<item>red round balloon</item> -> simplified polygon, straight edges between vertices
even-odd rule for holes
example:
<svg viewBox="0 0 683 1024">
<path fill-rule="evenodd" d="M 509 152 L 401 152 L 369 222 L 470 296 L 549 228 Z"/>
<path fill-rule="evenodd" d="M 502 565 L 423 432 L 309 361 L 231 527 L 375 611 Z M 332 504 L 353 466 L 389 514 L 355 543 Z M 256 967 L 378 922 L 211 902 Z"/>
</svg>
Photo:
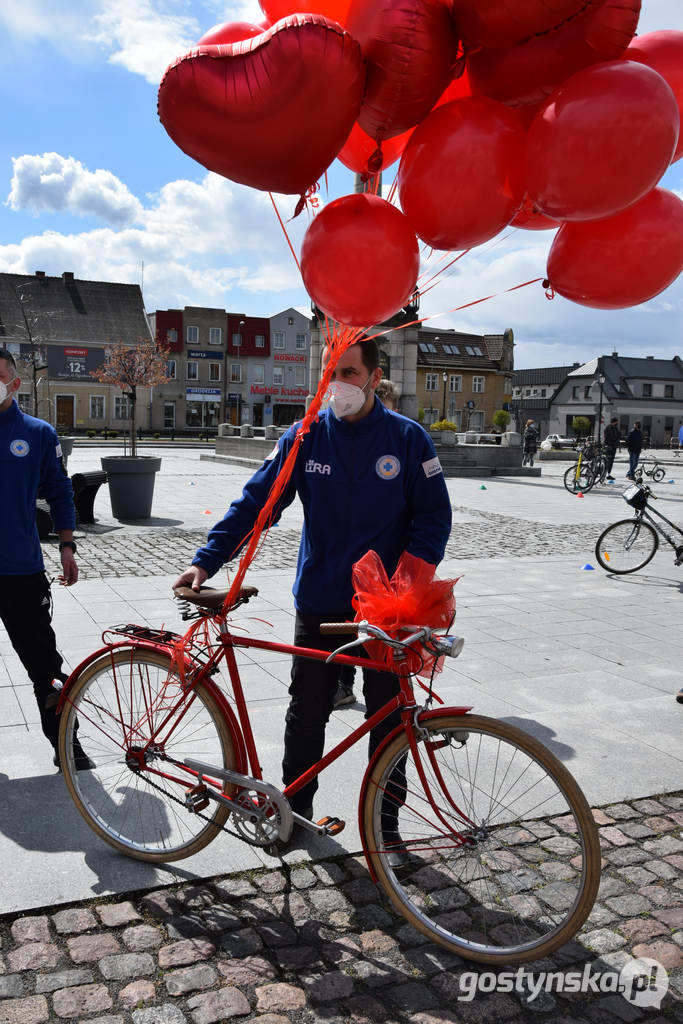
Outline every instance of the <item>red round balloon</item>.
<svg viewBox="0 0 683 1024">
<path fill-rule="evenodd" d="M 540 33 L 545 33 L 580 12 L 585 5 L 585 0 L 498 0 L 453 0 L 453 13 L 466 47 L 494 47 L 503 48 Z"/>
<path fill-rule="evenodd" d="M 197 45 L 233 43 L 262 34 L 268 26 L 264 24 L 257 25 L 245 22 L 231 22 L 218 24 L 202 35 Z"/>
<path fill-rule="evenodd" d="M 412 129 L 402 134 L 386 140 L 379 144 L 365 133 L 359 124 L 354 124 L 350 134 L 338 156 L 339 160 L 349 169 L 360 174 L 375 175 L 398 160 L 403 152 L 411 133 Z"/>
<path fill-rule="evenodd" d="M 398 184 L 401 205 L 416 234 L 432 248 L 449 250 L 469 248 L 489 239 L 508 224 L 522 200 L 525 134 L 522 121 L 517 112 L 494 101 L 482 98 L 469 98 L 435 108 L 412 133 L 399 167 Z"/>
<path fill-rule="evenodd" d="M 591 222 L 562 224 L 555 237 L 548 257 L 547 274 L 550 283 L 557 292 L 575 303 L 598 309 L 617 309 L 630 307 L 649 300 L 671 285 L 683 269 L 683 202 L 667 190 L 655 189 L 636 204 L 611 217 Z"/>
<path fill-rule="evenodd" d="M 319 14 L 345 27 L 351 0 L 258 0 L 262 10 L 271 24 L 294 14 Z"/>
<path fill-rule="evenodd" d="M 359 41 L 368 69 L 367 83 L 358 123 L 371 138 L 381 140 L 398 135 L 419 123 L 434 105 L 450 81 L 458 54 L 458 35 L 447 5 L 433 0 L 376 0 L 370 5 L 367 0 L 352 0 L 347 23 L 348 31 Z"/>
<path fill-rule="evenodd" d="M 304 285 L 315 304 L 334 320 L 346 325 L 365 326 L 382 322 L 396 313 L 414 292 L 419 268 L 419 252 L 416 238 L 405 217 L 398 209 L 379 197 L 369 193 L 360 193 L 339 198 L 328 204 L 312 221 L 303 239 L 300 262 Z"/>
<path fill-rule="evenodd" d="M 335 24 L 318 15 L 296 15 L 283 20 L 257 36 L 236 42 L 198 46 L 167 69 L 159 89 L 159 116 L 168 134 L 184 152 L 214 172 L 238 182 L 265 191 L 300 194 L 313 185 L 338 153 L 358 116 L 366 74 L 358 43 Z"/>
<path fill-rule="evenodd" d="M 623 54 L 623 59 L 638 61 L 654 69 L 667 81 L 673 92 L 678 105 L 681 124 L 677 146 L 673 158 L 674 162 L 683 155 L 683 31 L 664 30 L 649 33 L 636 37 Z"/>
<path fill-rule="evenodd" d="M 633 37 L 637 26 L 641 0 L 591 0 L 582 12 L 549 32 L 533 37 L 507 49 L 479 49 L 468 54 L 467 66 L 473 94 L 486 95 L 512 105 L 520 105 L 543 102 L 561 82 L 577 71 L 596 63 L 619 58 Z"/>
<path fill-rule="evenodd" d="M 556 90 L 534 119 L 528 133 L 526 185 L 529 196 L 546 215 L 560 220 L 591 220 L 611 215 L 627 207 L 651 190 L 669 165 L 678 137 L 678 109 L 672 91 L 660 75 L 647 66 L 635 62 L 615 61 L 594 66 L 577 73 Z"/>
<path fill-rule="evenodd" d="M 526 194 L 518 211 L 509 223 L 511 227 L 515 227 L 526 230 L 554 230 L 560 226 L 559 222 L 548 217 L 543 214 Z"/>
</svg>

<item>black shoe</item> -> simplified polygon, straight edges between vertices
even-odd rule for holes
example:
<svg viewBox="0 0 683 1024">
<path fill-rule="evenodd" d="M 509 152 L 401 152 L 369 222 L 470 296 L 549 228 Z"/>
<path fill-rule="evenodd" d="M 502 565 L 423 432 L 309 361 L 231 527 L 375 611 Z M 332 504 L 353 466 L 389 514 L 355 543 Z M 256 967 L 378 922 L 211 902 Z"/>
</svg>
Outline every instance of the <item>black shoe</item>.
<svg viewBox="0 0 683 1024">
<path fill-rule="evenodd" d="M 333 707 L 335 709 L 356 703 L 355 695 L 352 686 L 348 686 L 343 683 L 339 683 L 336 692 Z"/>
<path fill-rule="evenodd" d="M 91 770 L 97 767 L 95 763 L 84 751 L 79 741 L 75 740 L 73 746 L 75 767 L 77 771 Z M 56 751 L 53 758 L 53 763 L 61 772 L 61 767 L 59 753 Z"/>
<path fill-rule="evenodd" d="M 676 701 L 679 703 L 683 704 L 683 689 L 680 689 L 676 696 Z"/>
<path fill-rule="evenodd" d="M 400 869 L 408 866 L 411 862 L 412 858 L 405 845 L 399 833 L 392 831 L 385 831 L 383 836 L 387 865 L 394 870 Z"/>
</svg>

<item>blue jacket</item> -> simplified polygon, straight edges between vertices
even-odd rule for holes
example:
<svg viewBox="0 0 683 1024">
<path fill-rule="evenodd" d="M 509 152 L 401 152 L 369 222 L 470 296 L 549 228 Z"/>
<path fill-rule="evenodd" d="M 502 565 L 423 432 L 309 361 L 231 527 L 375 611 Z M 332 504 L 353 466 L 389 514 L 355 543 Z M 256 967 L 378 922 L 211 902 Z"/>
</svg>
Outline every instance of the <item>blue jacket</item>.
<svg viewBox="0 0 683 1024">
<path fill-rule="evenodd" d="M 63 467 L 59 439 L 53 427 L 46 422 L 22 413 L 14 400 L 9 408 L 0 414 L 0 478 L 2 482 L 2 495 L 0 501 L 0 535 L 2 539 L 0 550 L 0 575 L 28 575 L 43 571 L 44 563 L 36 525 L 36 497 L 44 498 L 49 502 L 55 530 L 74 529 L 75 515 L 72 484 Z"/>
<path fill-rule="evenodd" d="M 277 506 L 274 522 L 298 493 L 304 509 L 304 521 L 293 593 L 297 610 L 305 614 L 348 613 L 353 592 L 351 566 L 370 549 L 375 549 L 391 577 L 404 549 L 432 564 L 441 562 L 451 527 L 451 508 L 443 473 L 432 442 L 418 423 L 386 409 L 377 398 L 370 414 L 353 425 L 336 419 L 330 411 L 323 412 L 304 438 L 289 485 Z M 284 435 L 219 523 L 210 532 L 206 546 L 198 551 L 192 563 L 202 566 L 211 577 L 223 564 L 236 556 L 264 503 L 295 438 L 298 424 L 294 424 Z"/>
</svg>

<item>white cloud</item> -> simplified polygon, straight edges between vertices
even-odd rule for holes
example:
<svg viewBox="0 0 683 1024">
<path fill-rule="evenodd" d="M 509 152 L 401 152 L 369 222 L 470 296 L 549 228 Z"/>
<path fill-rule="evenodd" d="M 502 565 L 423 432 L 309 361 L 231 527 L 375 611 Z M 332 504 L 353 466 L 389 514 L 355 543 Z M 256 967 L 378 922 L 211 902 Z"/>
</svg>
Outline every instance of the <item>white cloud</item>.
<svg viewBox="0 0 683 1024">
<path fill-rule="evenodd" d="M 114 174 L 105 170 L 88 171 L 79 160 L 54 153 L 45 153 L 41 155 L 24 155 L 13 159 L 13 176 L 7 202 L 14 211 L 25 209 L 35 213 L 54 212 L 94 218 L 116 226 L 122 226 L 139 220 L 142 209 L 141 203 Z"/>
</svg>

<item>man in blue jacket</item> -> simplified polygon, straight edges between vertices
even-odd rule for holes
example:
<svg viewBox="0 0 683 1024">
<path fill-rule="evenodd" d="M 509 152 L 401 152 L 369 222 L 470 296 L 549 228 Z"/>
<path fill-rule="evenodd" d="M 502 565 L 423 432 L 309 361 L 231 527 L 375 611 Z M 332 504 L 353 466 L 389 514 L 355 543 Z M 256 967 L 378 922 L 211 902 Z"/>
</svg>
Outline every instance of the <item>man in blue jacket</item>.
<svg viewBox="0 0 683 1024">
<path fill-rule="evenodd" d="M 62 569 L 61 584 L 71 586 L 78 578 L 73 532 L 75 517 L 72 484 L 64 469 L 59 438 L 50 424 L 22 413 L 14 399 L 21 383 L 14 358 L 8 350 L 0 349 L 0 472 L 2 476 L 2 499 L 0 503 L 0 534 L 3 540 L 0 550 L 0 619 L 33 685 L 43 731 L 55 750 L 53 761 L 59 768 L 58 745 L 59 717 L 54 713 L 59 693 L 52 683 L 66 680 L 51 623 L 51 596 L 36 525 L 36 499 L 39 495 L 48 501 L 59 541 Z M 77 770 L 92 768 L 93 764 L 75 740 L 74 751 Z"/>
<path fill-rule="evenodd" d="M 340 638 L 320 635 L 321 622 L 353 620 L 351 566 L 371 549 L 378 553 L 390 578 L 404 550 L 436 566 L 442 559 L 451 526 L 450 502 L 442 470 L 430 438 L 419 424 L 385 408 L 374 394 L 382 375 L 375 341 L 364 339 L 344 352 L 334 372 L 329 405 L 304 439 L 291 479 L 276 510 L 275 521 L 298 493 L 304 509 L 304 523 L 293 590 L 296 612 L 294 644 L 333 651 Z M 286 718 L 283 778 L 286 785 L 294 781 L 323 755 L 326 724 L 331 714 L 338 680 L 338 666 L 295 657 L 292 665 L 291 700 Z M 197 552 L 191 565 L 173 585 L 190 585 L 195 589 L 239 552 L 260 511 L 292 445 L 299 424 L 294 424 L 284 435 L 220 522 L 210 531 L 207 544 Z M 398 680 L 393 674 L 364 671 L 364 693 L 368 718 L 398 691 Z M 310 819 L 316 780 L 292 796 L 292 809 Z M 370 755 L 400 720 L 397 713 L 370 733 Z"/>
</svg>

